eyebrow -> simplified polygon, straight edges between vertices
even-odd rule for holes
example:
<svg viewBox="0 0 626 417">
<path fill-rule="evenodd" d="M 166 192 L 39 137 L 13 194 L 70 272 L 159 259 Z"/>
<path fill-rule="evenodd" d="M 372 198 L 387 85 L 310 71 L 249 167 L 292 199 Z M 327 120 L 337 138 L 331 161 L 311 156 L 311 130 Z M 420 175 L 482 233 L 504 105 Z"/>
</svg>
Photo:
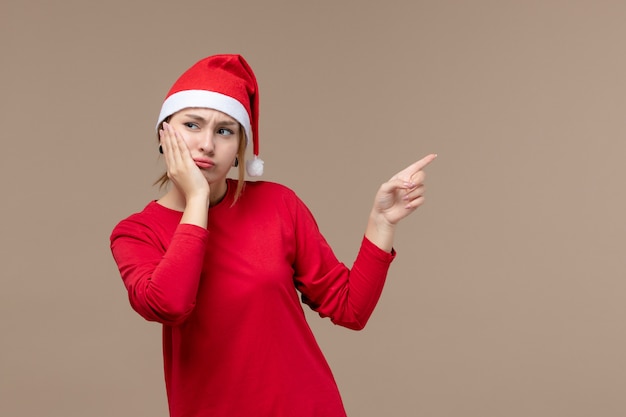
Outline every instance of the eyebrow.
<svg viewBox="0 0 626 417">
<path fill-rule="evenodd" d="M 185 116 L 200 122 L 206 123 L 209 121 L 208 120 L 201 116 L 196 114 L 191 113 L 187 113 L 183 115 Z M 223 119 L 218 119 L 216 124 L 231 126 L 237 126 L 239 123 L 233 120 Z"/>
</svg>

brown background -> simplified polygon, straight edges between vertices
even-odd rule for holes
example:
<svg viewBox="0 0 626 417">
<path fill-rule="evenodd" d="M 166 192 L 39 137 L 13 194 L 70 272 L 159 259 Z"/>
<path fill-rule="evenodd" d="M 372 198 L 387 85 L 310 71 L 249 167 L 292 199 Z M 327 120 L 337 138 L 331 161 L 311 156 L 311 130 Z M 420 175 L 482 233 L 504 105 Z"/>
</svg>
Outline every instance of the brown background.
<svg viewBox="0 0 626 417">
<path fill-rule="evenodd" d="M 310 207 L 339 257 L 350 265 L 357 249 L 374 192 L 380 183 L 412 161 L 432 151 L 440 156 L 428 169 L 428 203 L 403 223 L 395 243 L 399 254 L 379 306 L 364 332 L 340 329 L 310 313 L 312 326 L 333 368 L 350 416 L 626 416 L 626 314 L 623 249 L 626 201 L 623 191 L 626 120 L 626 3 L 619 1 L 325 1 L 305 2 L 221 1 L 66 1 L 58 2 L 2 0 L 0 8 L 2 152 L 0 161 L 2 184 L 0 327 L 0 416 L 165 416 L 167 412 L 162 378 L 159 325 L 145 322 L 131 310 L 107 244 L 114 224 L 159 195 L 151 185 L 164 167 L 156 152 L 153 128 L 164 95 L 176 76 L 198 59 L 217 52 L 243 53 L 257 73 L 261 90 L 261 154 L 266 162 L 266 178 L 293 187 Z"/>
</svg>

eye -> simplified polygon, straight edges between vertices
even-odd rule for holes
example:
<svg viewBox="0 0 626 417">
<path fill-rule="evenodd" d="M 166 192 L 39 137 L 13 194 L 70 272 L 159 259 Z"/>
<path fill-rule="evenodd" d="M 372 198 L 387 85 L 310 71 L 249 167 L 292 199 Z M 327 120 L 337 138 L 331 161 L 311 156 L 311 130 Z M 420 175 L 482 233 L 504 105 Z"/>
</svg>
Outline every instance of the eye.
<svg viewBox="0 0 626 417">
<path fill-rule="evenodd" d="M 190 129 L 199 129 L 199 128 L 198 124 L 191 122 L 185 122 L 184 125 L 185 126 Z"/>
<path fill-rule="evenodd" d="M 219 135 L 227 136 L 232 135 L 234 132 L 232 130 L 225 128 L 219 128 L 217 131 Z"/>
</svg>

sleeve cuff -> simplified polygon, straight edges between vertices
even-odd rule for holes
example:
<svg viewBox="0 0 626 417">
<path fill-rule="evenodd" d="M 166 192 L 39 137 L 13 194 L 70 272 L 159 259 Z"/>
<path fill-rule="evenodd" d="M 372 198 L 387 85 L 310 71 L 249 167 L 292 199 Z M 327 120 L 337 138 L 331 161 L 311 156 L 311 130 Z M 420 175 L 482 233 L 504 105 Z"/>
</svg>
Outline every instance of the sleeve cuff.
<svg viewBox="0 0 626 417">
<path fill-rule="evenodd" d="M 366 253 L 374 258 L 387 263 L 391 263 L 395 259 L 396 255 L 395 247 L 394 249 L 393 246 L 391 252 L 387 252 L 383 250 L 370 241 L 365 235 L 362 241 L 362 250 Z"/>
</svg>

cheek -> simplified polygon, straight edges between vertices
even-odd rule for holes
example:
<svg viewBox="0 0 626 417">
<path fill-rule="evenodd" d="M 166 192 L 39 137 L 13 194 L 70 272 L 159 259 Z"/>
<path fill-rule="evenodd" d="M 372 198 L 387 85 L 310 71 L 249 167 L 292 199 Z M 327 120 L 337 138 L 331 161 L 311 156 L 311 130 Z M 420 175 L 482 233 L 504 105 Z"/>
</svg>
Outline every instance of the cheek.
<svg viewBox="0 0 626 417">
<path fill-rule="evenodd" d="M 183 141 L 188 149 L 191 150 L 195 148 L 193 141 L 191 141 L 188 139 L 189 138 L 183 137 Z"/>
<path fill-rule="evenodd" d="M 231 153 L 234 155 L 236 155 L 238 151 L 239 148 L 238 143 L 237 141 L 229 141 L 231 140 L 224 142 L 224 150 L 230 154 Z"/>
<path fill-rule="evenodd" d="M 198 135 L 194 135 L 193 133 L 185 132 L 183 133 L 179 131 L 180 136 L 188 147 L 191 148 L 195 145 L 197 145 L 199 141 L 198 139 Z"/>
<path fill-rule="evenodd" d="M 194 139 L 193 134 L 189 134 L 189 132 L 183 132 L 179 129 L 177 130 L 176 131 L 176 137 L 180 138 L 185 144 L 188 148 L 192 148 L 192 145 L 196 142 Z"/>
</svg>

